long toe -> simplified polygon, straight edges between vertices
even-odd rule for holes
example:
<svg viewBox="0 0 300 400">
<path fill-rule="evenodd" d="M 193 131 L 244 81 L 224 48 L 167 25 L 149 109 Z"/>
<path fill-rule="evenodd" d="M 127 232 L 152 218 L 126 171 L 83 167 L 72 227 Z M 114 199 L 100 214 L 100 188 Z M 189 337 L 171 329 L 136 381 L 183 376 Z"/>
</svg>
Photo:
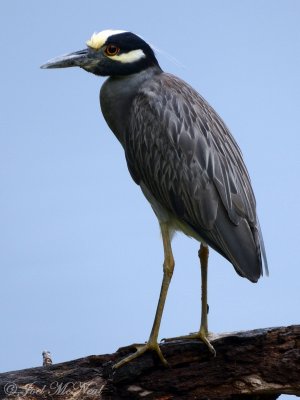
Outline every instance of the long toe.
<svg viewBox="0 0 300 400">
<path fill-rule="evenodd" d="M 117 363 L 113 366 L 113 369 L 117 369 L 129 362 L 130 362 L 143 354 L 147 351 L 155 351 L 163 365 L 168 366 L 168 364 L 162 353 L 160 348 L 157 342 L 147 342 L 146 344 L 136 345 L 135 346 L 137 350 L 136 352 L 124 358 Z"/>
<path fill-rule="evenodd" d="M 197 339 L 202 341 L 208 348 L 210 352 L 214 355 L 214 358 L 216 356 L 216 352 L 214 348 L 210 342 L 208 338 L 208 334 L 202 330 L 200 330 L 200 331 L 186 335 L 178 336 L 179 337 L 166 338 L 161 341 L 166 342 L 170 342 L 180 340 L 180 341 Z"/>
</svg>

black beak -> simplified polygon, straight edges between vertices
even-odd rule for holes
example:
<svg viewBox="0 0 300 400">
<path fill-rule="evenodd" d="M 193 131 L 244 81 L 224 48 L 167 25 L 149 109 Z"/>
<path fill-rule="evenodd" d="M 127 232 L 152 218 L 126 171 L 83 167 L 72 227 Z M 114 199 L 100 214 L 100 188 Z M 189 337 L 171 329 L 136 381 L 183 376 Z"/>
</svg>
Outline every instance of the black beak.
<svg viewBox="0 0 300 400">
<path fill-rule="evenodd" d="M 91 59 L 89 49 L 85 49 L 79 51 L 64 55 L 50 60 L 46 63 L 41 66 L 42 69 L 59 68 L 65 68 L 72 67 L 76 66 L 84 68 L 86 65 L 90 63 Z"/>
</svg>

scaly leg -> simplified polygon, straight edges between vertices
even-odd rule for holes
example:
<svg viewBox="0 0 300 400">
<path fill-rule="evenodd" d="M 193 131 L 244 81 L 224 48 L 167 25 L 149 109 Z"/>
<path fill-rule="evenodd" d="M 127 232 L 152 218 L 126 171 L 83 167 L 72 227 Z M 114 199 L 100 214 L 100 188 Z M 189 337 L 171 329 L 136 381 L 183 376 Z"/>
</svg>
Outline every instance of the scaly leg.
<svg viewBox="0 0 300 400">
<path fill-rule="evenodd" d="M 201 322 L 200 329 L 198 333 L 200 339 L 207 345 L 209 349 L 215 356 L 216 352 L 214 348 L 211 344 L 208 339 L 208 324 L 207 315 L 208 311 L 207 298 L 207 282 L 208 262 L 209 250 L 208 246 L 201 243 L 200 249 L 198 255 L 200 260 L 201 270 L 202 287 L 201 304 L 202 302 L 201 309 Z"/>
<path fill-rule="evenodd" d="M 165 339 L 165 341 L 169 341 L 181 339 L 199 339 L 203 341 L 207 346 L 213 355 L 215 356 L 216 352 L 214 348 L 211 344 L 208 339 L 208 327 L 207 314 L 208 310 L 207 301 L 207 281 L 208 259 L 209 251 L 208 246 L 201 243 L 200 249 L 198 255 L 200 260 L 201 270 L 202 290 L 201 301 L 202 305 L 201 306 L 201 323 L 199 331 L 191 334 L 168 339 Z"/>
<path fill-rule="evenodd" d="M 160 294 L 153 325 L 148 342 L 142 345 L 136 345 L 137 351 L 115 364 L 113 368 L 118 368 L 138 357 L 144 353 L 149 350 L 155 351 L 158 355 L 161 361 L 164 365 L 168 365 L 161 351 L 157 341 L 161 320 L 169 286 L 172 276 L 175 264 L 172 252 L 170 231 L 167 223 L 160 223 L 160 227 L 162 236 L 164 251 L 163 278 Z"/>
</svg>

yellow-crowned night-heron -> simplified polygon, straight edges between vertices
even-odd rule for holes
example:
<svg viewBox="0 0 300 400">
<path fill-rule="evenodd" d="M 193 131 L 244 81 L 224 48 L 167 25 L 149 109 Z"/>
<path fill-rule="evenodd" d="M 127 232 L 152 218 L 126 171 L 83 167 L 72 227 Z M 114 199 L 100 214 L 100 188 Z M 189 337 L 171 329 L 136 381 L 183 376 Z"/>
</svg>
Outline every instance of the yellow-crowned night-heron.
<svg viewBox="0 0 300 400">
<path fill-rule="evenodd" d="M 199 253 L 202 281 L 202 302 L 201 325 L 198 333 L 183 337 L 188 338 L 198 338 L 204 341 L 214 354 L 214 350 L 208 339 L 207 310 L 207 280 L 208 246 L 210 246 L 232 263 L 237 273 L 253 282 L 257 281 L 263 272 L 263 263 L 267 273 L 267 263 L 262 236 L 256 212 L 256 204 L 248 173 L 240 150 L 223 121 L 209 104 L 189 85 L 175 76 L 162 71 L 151 47 L 137 35 L 127 31 L 105 30 L 92 36 L 87 42 L 87 48 L 49 61 L 41 68 L 61 68 L 77 66 L 96 75 L 109 77 L 102 86 L 100 93 L 101 110 L 107 123 L 124 148 L 128 168 L 133 179 L 140 187 L 153 209 L 159 221 L 164 248 L 163 279 L 154 322 L 148 342 L 137 347 L 137 351 L 114 365 L 118 367 L 149 350 L 156 351 L 162 362 L 166 363 L 157 342 L 161 319 L 169 285 L 173 273 L 174 263 L 171 246 L 172 233 L 177 229 L 201 242 Z"/>
</svg>

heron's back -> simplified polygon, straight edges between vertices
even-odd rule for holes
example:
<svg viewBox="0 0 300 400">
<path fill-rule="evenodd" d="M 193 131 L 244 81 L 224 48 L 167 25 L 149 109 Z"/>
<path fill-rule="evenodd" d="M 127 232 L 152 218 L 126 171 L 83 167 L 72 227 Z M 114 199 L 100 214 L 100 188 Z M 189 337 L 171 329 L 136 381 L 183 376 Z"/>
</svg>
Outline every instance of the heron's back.
<svg viewBox="0 0 300 400">
<path fill-rule="evenodd" d="M 241 151 L 221 118 L 198 93 L 183 81 L 169 74 L 162 73 L 143 83 L 133 101 L 125 136 L 125 151 L 129 169 L 135 181 L 139 184 L 143 184 L 159 204 L 176 219 L 191 228 L 207 243 L 231 262 L 239 274 L 253 281 L 257 281 L 263 271 L 262 255 L 267 269 L 263 241 L 256 212 L 256 204 L 248 173 L 242 158 Z"/>
</svg>

